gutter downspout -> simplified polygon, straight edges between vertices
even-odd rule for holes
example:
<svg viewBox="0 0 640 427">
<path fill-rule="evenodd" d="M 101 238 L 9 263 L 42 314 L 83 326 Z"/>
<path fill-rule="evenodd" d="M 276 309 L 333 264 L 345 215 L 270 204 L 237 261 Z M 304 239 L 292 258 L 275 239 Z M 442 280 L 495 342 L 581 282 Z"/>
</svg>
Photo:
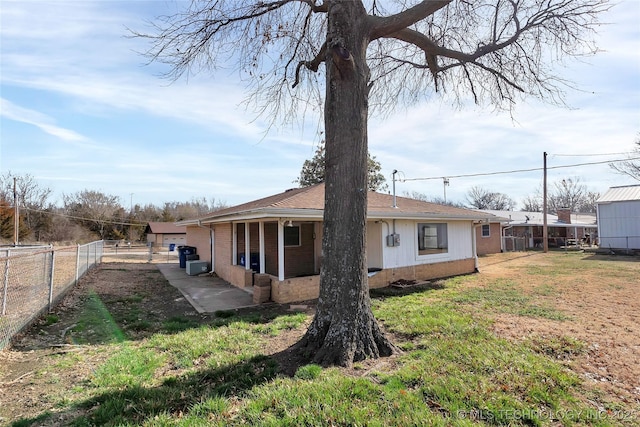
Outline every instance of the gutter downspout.
<svg viewBox="0 0 640 427">
<path fill-rule="evenodd" d="M 479 261 L 477 253 L 477 238 L 476 236 L 477 232 L 477 228 L 482 225 L 482 222 L 476 224 L 474 223 L 472 226 L 472 250 L 473 252 L 475 272 L 478 273 L 479 271 Z"/>
</svg>

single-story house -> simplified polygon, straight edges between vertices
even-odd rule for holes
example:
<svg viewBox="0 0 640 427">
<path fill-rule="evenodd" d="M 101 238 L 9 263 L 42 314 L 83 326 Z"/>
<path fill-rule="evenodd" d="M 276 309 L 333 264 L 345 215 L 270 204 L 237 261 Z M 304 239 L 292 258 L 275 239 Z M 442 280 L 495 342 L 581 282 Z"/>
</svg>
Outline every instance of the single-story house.
<svg viewBox="0 0 640 427">
<path fill-rule="evenodd" d="M 640 250 L 640 185 L 623 186 L 612 187 L 597 200 L 598 224 L 598 233 L 600 240 L 600 247 L 613 250 L 617 249 L 621 249 L 629 251 Z"/>
<path fill-rule="evenodd" d="M 187 231 L 185 226 L 176 225 L 174 222 L 149 222 L 145 228 L 145 232 L 148 244 L 153 244 L 154 247 L 169 247 L 170 244 L 175 244 L 176 246 L 185 245 L 187 238 Z"/>
<path fill-rule="evenodd" d="M 480 212 L 488 213 L 500 218 L 504 218 L 508 220 L 500 222 L 501 233 L 493 233 L 485 238 L 492 243 L 484 245 L 494 250 L 498 245 L 495 240 L 500 239 L 500 251 L 524 250 L 534 248 L 542 248 L 544 217 L 542 212 L 488 210 L 481 210 Z M 559 209 L 557 215 L 547 214 L 547 228 L 549 247 L 558 247 L 576 243 L 582 241 L 590 243 L 595 242 L 597 234 L 597 224 L 596 215 L 571 213 L 570 209 Z M 491 223 L 495 228 L 499 224 Z"/>
<path fill-rule="evenodd" d="M 179 221 L 187 229 L 187 245 L 196 247 L 200 260 L 210 262 L 212 272 L 239 288 L 252 286 L 255 274 L 269 277 L 271 284 L 271 300 L 281 303 L 318 298 L 319 291 L 319 275 L 322 264 L 322 229 L 324 198 L 324 184 L 293 189 L 275 195 L 217 211 L 198 219 Z M 475 228 L 489 221 L 491 214 L 436 204 L 369 191 L 367 217 L 367 259 L 369 270 L 369 284 L 371 288 L 383 287 L 399 280 L 425 280 L 469 273 L 476 271 Z"/>
</svg>

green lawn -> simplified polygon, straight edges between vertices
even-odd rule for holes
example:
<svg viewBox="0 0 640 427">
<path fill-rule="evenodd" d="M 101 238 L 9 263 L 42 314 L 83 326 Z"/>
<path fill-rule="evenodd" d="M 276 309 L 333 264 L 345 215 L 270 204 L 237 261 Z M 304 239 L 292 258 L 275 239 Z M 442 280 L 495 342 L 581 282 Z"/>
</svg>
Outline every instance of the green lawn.
<svg viewBox="0 0 640 427">
<path fill-rule="evenodd" d="M 557 357 L 559 353 L 570 358 L 584 351 L 584 343 L 576 340 L 538 337 L 520 342 L 509 342 L 491 333 L 492 312 L 504 312 L 519 316 L 568 321 L 561 311 L 536 303 L 535 298 L 520 291 L 517 284 L 498 280 L 478 288 L 466 286 L 478 276 L 467 276 L 420 288 L 404 290 L 383 289 L 372 293 L 374 312 L 404 353 L 390 358 L 357 364 L 353 370 L 303 365 L 291 376 L 282 374 L 276 361 L 268 355 L 271 342 L 292 329 L 304 330 L 307 314 L 223 314 L 204 326 L 179 317 L 159 325 L 148 325 L 160 331 L 145 339 L 129 340 L 105 307 L 93 295 L 87 301 L 87 311 L 79 327 L 95 329 L 92 324 L 101 325 L 115 338 L 82 354 L 62 354 L 57 362 L 60 376 L 76 364 L 99 354 L 103 356 L 87 378 L 70 389 L 58 390 L 56 409 L 34 418 L 15 421 L 14 426 L 56 425 L 61 413 L 67 426 L 170 426 L 251 425 L 274 426 L 313 425 L 367 426 L 580 425 L 639 425 L 628 407 L 603 397 L 590 388 Z M 542 296 L 554 295 L 552 284 L 539 289 Z M 546 275 L 545 269 L 537 269 L 530 274 Z M 557 275 L 555 265 L 547 270 Z"/>
</svg>

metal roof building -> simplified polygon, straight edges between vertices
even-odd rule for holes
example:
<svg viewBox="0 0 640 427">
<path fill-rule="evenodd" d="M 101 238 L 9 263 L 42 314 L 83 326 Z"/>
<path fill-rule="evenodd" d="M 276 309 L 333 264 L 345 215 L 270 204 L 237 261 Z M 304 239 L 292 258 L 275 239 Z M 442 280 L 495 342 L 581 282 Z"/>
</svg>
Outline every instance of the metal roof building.
<svg viewBox="0 0 640 427">
<path fill-rule="evenodd" d="M 630 185 L 628 186 L 612 187 L 597 201 L 598 223 L 598 233 L 600 241 L 600 247 L 612 250 L 636 251 L 640 250 L 640 185 Z"/>
</svg>

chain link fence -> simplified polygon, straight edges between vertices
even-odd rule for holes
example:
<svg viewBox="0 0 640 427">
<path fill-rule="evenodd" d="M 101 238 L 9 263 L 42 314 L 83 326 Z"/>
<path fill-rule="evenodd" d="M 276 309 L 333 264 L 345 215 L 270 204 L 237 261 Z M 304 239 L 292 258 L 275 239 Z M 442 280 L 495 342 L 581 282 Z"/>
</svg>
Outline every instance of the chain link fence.
<svg viewBox="0 0 640 427">
<path fill-rule="evenodd" d="M 55 304 L 87 271 L 101 262 L 103 254 L 103 241 L 96 241 L 89 244 L 55 248 L 51 246 L 37 246 L 0 248 L 0 280 L 2 284 L 0 290 L 0 350 L 6 347 L 12 338 L 41 314 L 52 309 Z"/>
<path fill-rule="evenodd" d="M 617 251 L 626 252 L 640 251 L 640 236 L 620 236 L 612 237 L 602 236 L 599 238 L 600 242 L 600 248 L 612 251 L 613 252 Z"/>
<path fill-rule="evenodd" d="M 503 250 L 506 252 L 527 251 L 527 237 L 503 236 Z"/>
</svg>

